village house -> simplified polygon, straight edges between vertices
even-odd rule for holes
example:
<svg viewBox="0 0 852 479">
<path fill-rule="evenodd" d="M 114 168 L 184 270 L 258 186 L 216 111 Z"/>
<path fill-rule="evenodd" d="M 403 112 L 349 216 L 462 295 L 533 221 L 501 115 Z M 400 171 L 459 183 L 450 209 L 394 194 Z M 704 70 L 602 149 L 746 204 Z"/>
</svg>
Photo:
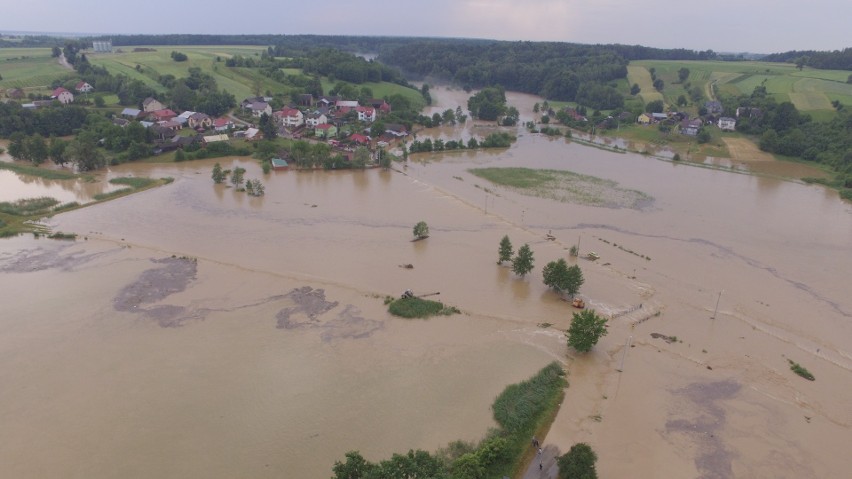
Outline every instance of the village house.
<svg viewBox="0 0 852 479">
<path fill-rule="evenodd" d="M 288 163 L 285 159 L 276 157 L 271 159 L 272 168 L 275 170 L 286 170 L 290 167 Z"/>
<path fill-rule="evenodd" d="M 669 118 L 668 114 L 664 113 L 651 113 L 651 116 L 654 121 L 654 122 L 658 122 L 667 120 Z"/>
<path fill-rule="evenodd" d="M 295 108 L 282 108 L 281 110 L 277 111 L 273 114 L 275 119 L 279 125 L 287 127 L 297 127 L 305 124 L 305 116 L 301 111 Z"/>
<path fill-rule="evenodd" d="M 215 135 L 204 136 L 202 140 L 204 145 L 216 142 L 228 141 L 228 134 L 217 134 Z"/>
<path fill-rule="evenodd" d="M 253 117 L 260 118 L 263 114 L 272 115 L 272 109 L 270 105 L 266 102 L 262 101 L 258 101 L 250 104 L 247 109 L 251 111 Z"/>
<path fill-rule="evenodd" d="M 702 125 L 702 121 L 699 119 L 693 119 L 691 120 L 687 119 L 683 119 L 680 124 L 680 133 L 689 136 L 697 136 L 698 133 Z"/>
<path fill-rule="evenodd" d="M 168 121 L 174 119 L 177 115 L 175 112 L 169 109 L 163 109 L 150 112 L 148 118 L 154 121 Z"/>
<path fill-rule="evenodd" d="M 82 93 L 88 93 L 94 90 L 94 88 L 88 83 L 84 81 L 81 81 L 76 84 L 75 89 L 77 92 Z"/>
<path fill-rule="evenodd" d="M 371 137 L 356 133 L 351 135 L 347 139 L 351 142 L 357 145 L 369 145 Z"/>
<path fill-rule="evenodd" d="M 327 123 L 323 123 L 315 126 L 315 133 L 317 137 L 326 138 L 334 138 L 337 134 L 337 127 L 332 124 Z"/>
<path fill-rule="evenodd" d="M 567 106 L 564 110 L 565 112 L 572 120 L 577 121 L 587 121 L 587 118 L 579 113 L 576 109 L 568 107 Z"/>
<path fill-rule="evenodd" d="M 391 105 L 383 99 L 370 99 L 367 103 L 374 108 L 379 112 L 383 114 L 387 114 L 391 112 Z"/>
<path fill-rule="evenodd" d="M 314 105 L 314 98 L 312 94 L 308 93 L 298 95 L 297 100 L 298 105 L 310 108 Z"/>
<path fill-rule="evenodd" d="M 190 115 L 187 120 L 188 127 L 195 129 L 199 128 L 206 129 L 211 127 L 213 122 L 211 118 L 207 115 L 201 112 L 197 112 Z"/>
<path fill-rule="evenodd" d="M 734 131 L 736 126 L 736 119 L 728 117 L 721 117 L 718 121 L 718 127 L 723 131 Z"/>
<path fill-rule="evenodd" d="M 322 113 L 317 112 L 308 114 L 305 118 L 305 122 L 308 127 L 312 127 L 314 128 L 321 124 L 328 123 L 328 117 Z"/>
<path fill-rule="evenodd" d="M 401 124 L 390 123 L 385 125 L 385 133 L 395 138 L 402 138 L 408 136 L 408 131 L 406 127 Z"/>
<path fill-rule="evenodd" d="M 356 113 L 357 111 L 359 121 L 372 122 L 376 121 L 376 111 L 373 107 L 369 106 L 359 106 L 355 108 Z"/>
<path fill-rule="evenodd" d="M 176 134 L 175 130 L 170 128 L 165 125 L 161 125 L 157 124 L 150 127 L 149 129 L 158 140 L 163 141 L 174 137 Z"/>
<path fill-rule="evenodd" d="M 167 120 L 169 121 L 164 121 L 157 123 L 157 125 L 168 129 L 172 131 L 176 132 L 183 129 L 183 125 L 177 121 L 171 120 Z"/>
<path fill-rule="evenodd" d="M 121 113 L 121 116 L 133 120 L 138 119 L 142 112 L 141 110 L 133 108 L 124 108 Z"/>
<path fill-rule="evenodd" d="M 652 116 L 648 113 L 642 113 L 637 117 L 637 121 L 639 124 L 646 125 L 650 124 L 653 120 Z"/>
<path fill-rule="evenodd" d="M 220 117 L 213 121 L 213 127 L 215 131 L 226 131 L 234 128 L 234 122 L 228 118 L 224 117 Z"/>
<path fill-rule="evenodd" d="M 157 100 L 152 97 L 149 97 L 142 101 L 142 109 L 146 112 L 153 112 L 158 110 L 162 110 L 166 108 L 166 106 Z"/>
<path fill-rule="evenodd" d="M 63 87 L 60 87 L 55 89 L 52 93 L 51 98 L 65 105 L 72 103 L 74 101 L 74 97 L 72 93 Z"/>
</svg>

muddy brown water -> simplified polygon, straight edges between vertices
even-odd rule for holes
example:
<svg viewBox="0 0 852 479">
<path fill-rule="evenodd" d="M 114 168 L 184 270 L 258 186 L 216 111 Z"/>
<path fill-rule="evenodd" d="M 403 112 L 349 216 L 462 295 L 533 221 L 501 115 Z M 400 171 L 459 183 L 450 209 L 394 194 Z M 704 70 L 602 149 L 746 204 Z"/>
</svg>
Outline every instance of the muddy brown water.
<svg viewBox="0 0 852 479">
<path fill-rule="evenodd" d="M 519 142 L 508 150 L 417 156 L 396 171 L 330 172 L 274 172 L 266 177 L 251 159 L 219 159 L 224 167 L 242 166 L 266 184 L 266 197 L 252 198 L 209 180 L 214 160 L 172 165 L 122 165 L 109 174 L 176 178 L 172 184 L 50 219 L 53 228 L 81 234 L 77 242 L 55 242 L 22 237 L 0 241 L 0 384 L 0 464 L 10 477 L 329 477 L 333 462 L 354 448 L 373 461 L 412 448 L 435 449 L 454 439 L 475 440 L 494 424 L 488 407 L 505 385 L 525 378 L 553 359 L 563 362 L 570 373 L 565 403 L 545 442 L 566 450 L 575 442 L 588 441 L 598 453 L 601 474 L 615 477 L 843 477 L 849 465 L 843 450 L 851 438 L 852 300 L 845 277 L 852 268 L 852 207 L 822 187 L 661 161 L 633 154 L 618 154 L 520 132 Z M 643 209 L 614 209 L 575 205 L 526 196 L 489 184 L 466 171 L 475 165 L 565 169 L 606 178 L 655 198 Z M 600 261 L 575 260 L 587 278 L 581 292 L 588 305 L 613 318 L 609 333 L 588 356 L 566 349 L 563 333 L 573 310 L 540 283 L 541 267 L 579 241 L 581 252 L 597 251 Z M 464 314 L 416 322 L 389 317 L 381 300 L 407 289 L 432 293 Z M 499 239 L 508 233 L 516 247 L 528 242 L 536 255 L 536 269 L 524 280 L 495 264 Z M 788 371 L 788 356 L 807 367 L 818 379 L 809 383 Z M 413 224 L 427 221 L 431 237 L 411 243 Z M 454 107 L 452 94 L 433 91 L 441 106 Z M 702 399 L 700 392 L 721 387 L 724 393 Z M 651 336 L 653 332 L 680 339 L 669 343 Z"/>
</svg>

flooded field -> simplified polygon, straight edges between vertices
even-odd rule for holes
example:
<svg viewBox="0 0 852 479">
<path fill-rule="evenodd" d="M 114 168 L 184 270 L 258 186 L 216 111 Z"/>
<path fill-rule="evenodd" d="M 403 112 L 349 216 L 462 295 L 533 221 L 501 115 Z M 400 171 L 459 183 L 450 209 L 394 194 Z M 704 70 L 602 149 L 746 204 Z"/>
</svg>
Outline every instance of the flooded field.
<svg viewBox="0 0 852 479">
<path fill-rule="evenodd" d="M 506 385 L 526 378 L 555 358 L 566 365 L 570 387 L 546 442 L 564 450 L 583 440 L 595 447 L 601 477 L 843 477 L 850 464 L 844 451 L 852 437 L 852 302 L 845 279 L 852 266 L 852 206 L 822 187 L 603 151 L 519 131 L 519 142 L 508 150 L 416 156 L 393 171 L 263 173 L 252 159 L 219 160 L 227 168 L 239 165 L 266 184 L 266 197 L 252 198 L 210 180 L 213 159 L 175 165 L 121 165 L 109 174 L 176 178 L 172 184 L 52 218 L 54 229 L 80 234 L 75 243 L 21 237 L 0 241 L 0 383 L 0 463 L 9 477 L 330 477 L 332 463 L 354 448 L 373 461 L 413 448 L 433 450 L 455 439 L 476 440 L 493 424 L 489 404 Z M 591 207 L 527 196 L 492 185 L 466 171 L 481 166 L 562 169 L 603 178 L 649 195 L 654 200 L 643 209 Z M 579 242 L 581 253 L 598 252 L 598 262 L 575 258 L 586 278 L 580 295 L 600 313 L 614 316 L 609 333 L 588 356 L 567 349 L 563 335 L 573 309 L 541 284 L 541 268 Z M 413 321 L 389 317 L 382 300 L 406 290 L 440 293 L 440 300 L 463 311 L 460 315 Z M 523 280 L 495 262 L 501 236 L 534 249 L 536 268 Z M 792 374 L 786 358 L 799 362 L 817 377 L 813 383 Z M 459 104 L 454 92 L 432 91 L 441 109 Z M 413 225 L 426 220 L 431 237 L 411 243 Z M 461 134 L 480 134 L 492 127 L 467 125 Z"/>
</svg>

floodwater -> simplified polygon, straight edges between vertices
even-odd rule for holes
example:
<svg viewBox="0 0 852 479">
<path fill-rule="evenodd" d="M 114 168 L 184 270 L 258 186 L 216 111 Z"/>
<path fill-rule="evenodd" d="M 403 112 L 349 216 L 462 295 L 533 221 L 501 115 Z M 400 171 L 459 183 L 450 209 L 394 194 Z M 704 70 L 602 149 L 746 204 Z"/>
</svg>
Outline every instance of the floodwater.
<svg viewBox="0 0 852 479">
<path fill-rule="evenodd" d="M 0 242 L 0 384 L 0 463 L 9 477 L 330 477 L 332 463 L 354 448 L 373 461 L 413 448 L 436 449 L 455 439 L 475 440 L 493 425 L 489 405 L 505 385 L 524 379 L 554 359 L 565 363 L 571 387 L 546 442 L 566 451 L 575 442 L 587 441 L 597 450 L 602 477 L 844 477 L 849 465 L 845 449 L 852 438 L 852 299 L 845 279 L 852 267 L 852 206 L 822 187 L 599 150 L 519 131 L 519 142 L 507 150 L 417 156 L 396 171 L 324 172 L 274 172 L 266 177 L 250 159 L 219 160 L 225 168 L 241 165 L 266 184 L 266 197 L 252 198 L 210 180 L 213 159 L 174 165 L 121 165 L 109 175 L 172 176 L 175 183 L 51 218 L 55 229 L 81 235 L 75 243 L 20 237 Z M 609 179 L 655 197 L 644 209 L 607 209 L 529 197 L 489 184 L 466 171 L 475 165 L 564 169 Z M 597 251 L 600 261 L 576 260 L 587 279 L 580 292 L 590 306 L 613 317 L 609 333 L 588 356 L 567 349 L 563 334 L 573 310 L 541 284 L 541 268 L 579 242 L 581 253 Z M 461 315 L 413 321 L 389 317 L 382 300 L 410 288 L 462 309 Z M 505 234 L 517 247 L 528 242 L 535 253 L 536 269 L 524 280 L 495 264 L 499 239 Z M 810 369 L 817 381 L 809 382 L 790 372 L 787 357 Z M 411 243 L 413 224 L 426 220 L 431 237 Z M 440 107 L 455 107 L 453 92 L 432 89 Z M 463 129 L 479 135 L 484 126 L 469 122 Z M 679 338 L 671 343 L 650 337 L 652 332 Z"/>
</svg>

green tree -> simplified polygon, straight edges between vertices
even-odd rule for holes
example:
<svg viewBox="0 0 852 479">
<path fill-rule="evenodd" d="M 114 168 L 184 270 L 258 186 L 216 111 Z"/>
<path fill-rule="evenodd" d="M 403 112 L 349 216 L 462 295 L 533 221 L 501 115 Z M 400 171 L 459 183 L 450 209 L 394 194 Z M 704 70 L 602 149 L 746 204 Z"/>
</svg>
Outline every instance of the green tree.
<svg viewBox="0 0 852 479">
<path fill-rule="evenodd" d="M 413 234 L 417 239 L 421 239 L 425 238 L 429 236 L 429 227 L 425 221 L 420 221 L 414 226 L 413 230 Z"/>
<path fill-rule="evenodd" d="M 246 171 L 245 169 L 240 167 L 236 167 L 233 171 L 231 175 L 231 182 L 238 190 L 242 187 L 244 179 L 244 175 Z"/>
<path fill-rule="evenodd" d="M 655 101 L 648 102 L 645 107 L 645 111 L 649 113 L 662 113 L 664 109 L 664 104 L 662 100 L 653 100 Z"/>
<path fill-rule="evenodd" d="M 8 153 L 14 160 L 24 160 L 28 158 L 28 154 L 26 148 L 26 136 L 21 131 L 17 131 L 10 136 L 10 141 L 8 145 Z"/>
<path fill-rule="evenodd" d="M 174 157 L 174 161 L 177 162 L 181 162 L 186 160 L 186 154 L 183 149 L 178 149 L 175 153 Z"/>
<path fill-rule="evenodd" d="M 688 78 L 690 74 L 690 70 L 687 68 L 683 67 L 678 70 L 678 76 L 679 80 L 681 83 L 685 82 Z"/>
<path fill-rule="evenodd" d="M 212 178 L 215 184 L 220 184 L 224 182 L 226 178 L 226 175 L 219 162 L 214 165 L 212 172 Z"/>
<path fill-rule="evenodd" d="M 572 347 L 577 351 L 583 353 L 590 351 L 593 346 L 596 345 L 600 338 L 607 334 L 606 324 L 607 320 L 596 314 L 594 310 L 587 309 L 575 314 L 574 312 L 570 326 L 567 332 L 568 340 L 567 338 L 568 345 Z"/>
<path fill-rule="evenodd" d="M 658 91 L 662 91 L 664 87 L 664 82 L 663 80 L 658 78 L 653 81 L 653 85 L 656 90 Z"/>
<path fill-rule="evenodd" d="M 353 168 L 365 168 L 367 164 L 371 158 L 370 152 L 368 148 L 362 146 L 357 148 L 354 153 L 352 164 Z"/>
<path fill-rule="evenodd" d="M 539 113 L 540 110 L 540 106 L 538 102 L 537 101 L 534 105 L 533 110 L 534 113 Z"/>
<path fill-rule="evenodd" d="M 636 83 L 635 83 L 631 86 L 630 93 L 630 94 L 634 96 L 638 94 L 641 90 L 640 86 Z"/>
<path fill-rule="evenodd" d="M 262 113 L 260 117 L 258 125 L 258 128 L 262 133 L 265 140 L 271 140 L 277 137 L 277 127 L 273 118 L 265 113 Z"/>
<path fill-rule="evenodd" d="M 595 464 L 597 460 L 597 455 L 587 443 L 579 443 L 572 446 L 568 452 L 557 459 L 557 463 L 559 468 L 559 477 L 562 479 L 597 479 Z"/>
<path fill-rule="evenodd" d="M 380 167 L 384 169 L 388 169 L 391 167 L 391 163 L 392 159 L 390 154 L 389 154 L 383 149 L 379 149 L 377 153 L 378 157 L 378 163 Z"/>
<path fill-rule="evenodd" d="M 532 251 L 528 244 L 525 244 L 519 248 L 515 257 L 512 261 L 512 271 L 516 274 L 522 277 L 529 273 L 534 268 L 534 256 Z"/>
<path fill-rule="evenodd" d="M 505 235 L 501 240 L 499 246 L 499 258 L 497 263 L 501 264 L 505 261 L 510 261 L 514 252 L 513 247 L 508 235 Z"/>
<path fill-rule="evenodd" d="M 572 296 L 576 294 L 584 281 L 580 268 L 576 265 L 568 266 L 566 260 L 561 258 L 559 260 L 548 263 L 543 269 L 543 280 L 544 284 L 553 289 L 558 293 L 566 292 Z"/>
<path fill-rule="evenodd" d="M 683 107 L 681 106 L 685 106 L 689 103 L 684 95 L 679 95 L 677 99 L 677 105 Z"/>
<path fill-rule="evenodd" d="M 699 144 L 703 144 L 709 142 L 712 138 L 710 132 L 705 128 L 701 128 L 696 137 Z"/>
<path fill-rule="evenodd" d="M 96 134 L 93 132 L 86 132 L 80 134 L 75 140 L 71 141 L 65 149 L 65 157 L 76 165 L 78 170 L 82 172 L 95 170 L 106 165 L 106 159 L 101 151 L 97 148 Z"/>
<path fill-rule="evenodd" d="M 373 471 L 377 468 L 375 465 L 367 461 L 356 451 L 350 451 L 345 454 L 346 459 L 345 462 L 336 461 L 332 469 L 334 474 L 332 479 L 366 479 L 372 476 Z"/>
<path fill-rule="evenodd" d="M 95 106 L 99 108 L 103 108 L 105 105 L 105 101 L 102 95 L 95 95 L 94 98 L 94 102 Z"/>
</svg>

